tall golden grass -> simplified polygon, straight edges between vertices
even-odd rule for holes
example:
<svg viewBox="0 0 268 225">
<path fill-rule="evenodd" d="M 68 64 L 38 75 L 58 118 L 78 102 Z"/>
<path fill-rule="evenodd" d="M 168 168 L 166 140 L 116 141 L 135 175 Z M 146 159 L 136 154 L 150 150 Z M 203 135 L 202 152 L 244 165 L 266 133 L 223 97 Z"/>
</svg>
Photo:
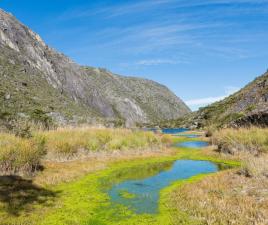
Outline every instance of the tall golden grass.
<svg viewBox="0 0 268 225">
<path fill-rule="evenodd" d="M 253 177 L 268 177 L 268 128 L 263 128 L 252 127 L 248 128 L 232 129 L 232 128 L 220 130 L 213 133 L 213 135 L 211 139 L 213 144 L 217 145 L 219 151 L 233 154 L 239 156 L 242 162 L 242 166 L 241 173 Z"/>
<path fill-rule="evenodd" d="M 5 134 L 1 133 L 0 136 L 0 174 L 10 174 L 25 173 L 29 173 L 35 171 L 40 164 L 40 160 L 42 156 L 44 156 L 46 152 L 43 139 L 32 141 L 34 140 L 19 138 L 14 135 L 10 134 Z"/>
<path fill-rule="evenodd" d="M 47 160 L 67 160 L 86 156 L 90 153 L 102 152 L 123 151 L 131 150 L 133 151 L 155 149 L 153 148 L 159 149 L 171 142 L 170 137 L 157 135 L 151 132 L 135 131 L 124 129 L 92 128 L 62 128 L 57 130 L 47 131 L 42 131 L 34 132 L 31 138 L 21 138 L 10 134 L 0 133 L 0 171 L 5 172 L 15 173 L 18 171 L 22 171 L 26 170 L 30 171 L 37 167 L 40 163 L 41 158 L 45 155 Z"/>
<path fill-rule="evenodd" d="M 122 129 L 94 128 L 63 128 L 65 129 L 53 130 L 55 131 L 38 132 L 33 136 L 38 139 L 43 138 L 46 140 L 46 144 L 48 151 L 63 154 L 74 154 L 81 150 L 85 150 L 91 152 L 103 151 L 124 150 L 141 149 L 157 147 L 161 146 L 165 142 L 170 141 L 165 138 L 156 135 L 152 132 L 134 131 Z"/>
<path fill-rule="evenodd" d="M 263 128 L 251 127 L 253 128 L 228 129 L 224 129 L 214 132 L 212 137 L 211 139 L 213 144 L 218 145 L 220 151 L 232 153 L 245 152 L 249 152 L 255 154 L 264 153 L 268 153 L 268 130 L 267 128 Z"/>
<path fill-rule="evenodd" d="M 267 179 L 249 178 L 237 174 L 232 171 L 224 171 L 212 176 L 206 177 L 197 182 L 189 183 L 174 191 L 171 196 L 172 206 L 180 211 L 185 213 L 191 217 L 191 218 L 196 220 L 196 223 L 191 224 L 236 224 L 241 225 L 256 224 L 267 224 L 268 218 L 268 200 L 267 195 L 268 181 Z M 180 214 L 179 216 L 174 218 L 174 225 L 180 224 Z"/>
</svg>

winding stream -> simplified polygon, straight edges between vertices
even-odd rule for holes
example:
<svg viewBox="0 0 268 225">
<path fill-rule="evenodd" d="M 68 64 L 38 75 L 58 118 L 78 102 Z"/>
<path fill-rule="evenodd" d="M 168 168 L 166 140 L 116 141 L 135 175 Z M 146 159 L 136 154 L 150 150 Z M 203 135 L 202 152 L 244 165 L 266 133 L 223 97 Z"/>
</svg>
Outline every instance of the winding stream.
<svg viewBox="0 0 268 225">
<path fill-rule="evenodd" d="M 199 148 L 197 149 L 207 147 L 209 146 L 209 143 L 205 141 L 185 141 L 187 142 L 183 142 L 176 144 L 176 147 L 192 148 Z"/>
<path fill-rule="evenodd" d="M 184 159 L 186 160 L 180 160 L 172 161 L 162 164 L 157 164 L 152 167 L 146 167 L 135 168 L 134 174 L 137 174 L 133 177 L 127 178 L 111 185 L 107 191 L 113 206 L 124 206 L 137 214 L 154 214 L 158 213 L 159 201 L 161 190 L 167 187 L 176 181 L 188 179 L 196 175 L 214 173 L 222 169 L 229 168 L 224 164 L 219 164 L 208 161 L 190 160 Z M 204 141 L 187 141 L 185 142 L 181 142 L 176 145 L 177 147 L 192 148 L 200 149 L 209 145 L 209 143 Z M 194 134 L 179 134 L 188 130 L 187 129 L 179 128 L 177 129 L 163 129 L 162 132 L 166 134 L 180 135 L 191 138 L 195 138 L 201 136 Z M 123 174 L 119 175 L 119 177 Z"/>
<path fill-rule="evenodd" d="M 160 192 L 162 189 L 168 186 L 173 182 L 180 180 L 186 179 L 199 174 L 204 174 L 216 172 L 222 168 L 219 164 L 217 164 L 207 161 L 185 160 L 177 160 L 162 168 L 154 175 L 149 176 L 145 178 L 138 179 L 132 179 L 126 180 L 112 186 L 112 188 L 108 191 L 111 201 L 115 204 L 120 204 L 125 206 L 133 211 L 138 214 L 153 214 L 158 213 L 158 204 Z"/>
</svg>

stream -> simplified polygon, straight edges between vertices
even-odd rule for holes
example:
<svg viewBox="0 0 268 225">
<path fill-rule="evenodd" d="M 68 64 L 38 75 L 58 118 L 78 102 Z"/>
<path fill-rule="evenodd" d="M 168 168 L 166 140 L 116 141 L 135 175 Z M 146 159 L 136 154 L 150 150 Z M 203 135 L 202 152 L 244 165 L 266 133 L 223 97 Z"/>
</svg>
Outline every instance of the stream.
<svg viewBox="0 0 268 225">
<path fill-rule="evenodd" d="M 148 167 L 143 167 L 137 168 L 131 173 L 137 174 L 132 178 L 126 179 L 112 185 L 107 191 L 111 201 L 114 206 L 119 205 L 124 206 L 137 214 L 158 214 L 160 191 L 169 186 L 174 182 L 187 179 L 197 175 L 204 174 L 214 173 L 220 170 L 228 168 L 225 164 L 219 164 L 208 161 L 192 160 L 183 159 L 155 165 L 152 168 Z M 181 142 L 174 145 L 178 147 L 200 149 L 209 145 L 209 143 L 204 141 L 189 141 Z M 182 134 L 188 129 L 179 128 L 175 129 L 163 129 L 162 132 L 166 134 L 171 134 L 174 136 L 181 136 L 188 137 L 189 139 L 198 137 L 201 135 L 191 134 Z"/>
<path fill-rule="evenodd" d="M 222 164 L 218 164 L 211 162 L 207 161 L 189 160 L 176 160 L 175 162 L 171 162 L 155 174 L 144 178 L 144 173 L 143 178 L 139 179 L 138 178 L 126 180 L 112 186 L 112 188 L 108 191 L 111 201 L 115 204 L 120 204 L 125 206 L 131 210 L 138 214 L 154 214 L 158 213 L 158 204 L 161 190 L 176 181 L 190 178 L 190 177 L 201 174 L 205 174 L 217 172 L 223 168 Z"/>
</svg>

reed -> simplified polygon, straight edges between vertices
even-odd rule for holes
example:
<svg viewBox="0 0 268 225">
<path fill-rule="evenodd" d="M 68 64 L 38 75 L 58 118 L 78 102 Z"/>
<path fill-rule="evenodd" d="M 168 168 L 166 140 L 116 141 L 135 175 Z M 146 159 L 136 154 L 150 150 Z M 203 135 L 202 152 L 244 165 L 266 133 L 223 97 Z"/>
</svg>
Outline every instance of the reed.
<svg viewBox="0 0 268 225">
<path fill-rule="evenodd" d="M 52 131 L 39 132 L 33 135 L 38 139 L 43 138 L 46 140 L 46 146 L 48 150 L 48 153 L 52 153 L 71 156 L 82 152 L 87 153 L 98 152 L 102 151 L 129 150 L 137 150 L 148 149 L 158 147 L 158 148 L 168 143 L 168 137 L 163 138 L 163 137 L 156 135 L 151 132 L 135 131 L 124 129 L 93 128 L 66 128 Z"/>
<path fill-rule="evenodd" d="M 263 128 L 251 127 L 253 128 L 228 129 L 224 129 L 214 132 L 212 137 L 211 139 L 213 144 L 218 145 L 220 151 L 227 152 L 234 154 L 240 152 L 249 152 L 256 155 L 262 153 L 268 153 L 268 130 L 267 128 Z"/>
<path fill-rule="evenodd" d="M 4 133 L 0 133 L 0 173 L 9 174 L 16 174 L 22 172 L 31 172 L 36 170 L 40 165 L 41 158 L 51 161 L 65 161 L 87 157 L 91 154 L 102 152 L 107 152 L 122 151 L 139 151 L 155 149 L 160 149 L 172 142 L 168 136 L 157 135 L 151 132 L 135 131 L 124 129 L 92 128 L 88 127 L 83 128 L 63 128 L 55 130 L 33 132 L 30 138 L 26 138 L 18 137 L 12 134 Z"/>
</svg>

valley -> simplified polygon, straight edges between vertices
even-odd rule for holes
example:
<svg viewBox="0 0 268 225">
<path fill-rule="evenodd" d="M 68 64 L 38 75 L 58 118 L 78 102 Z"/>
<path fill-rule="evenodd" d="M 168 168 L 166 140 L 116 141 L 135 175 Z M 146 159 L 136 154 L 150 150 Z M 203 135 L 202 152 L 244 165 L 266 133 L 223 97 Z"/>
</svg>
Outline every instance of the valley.
<svg viewBox="0 0 268 225">
<path fill-rule="evenodd" d="M 78 64 L 62 53 L 47 45 L 42 38 L 10 13 L 0 9 L 0 225 L 195 225 L 218 224 L 261 225 L 268 225 L 268 73 L 266 72 L 239 90 L 227 96 L 211 97 L 204 99 L 213 99 L 213 103 L 194 111 L 179 97 L 166 86 L 150 79 L 131 76 L 122 76 L 107 69 Z M 190 72 L 196 65 L 188 66 L 188 62 L 161 59 L 137 61 L 134 67 L 168 65 L 168 70 L 156 71 L 165 76 L 177 67 L 186 66 Z M 144 34 L 150 43 L 155 38 L 147 38 L 152 34 L 157 37 L 183 30 L 199 29 L 203 26 L 165 27 L 164 34 L 156 28 L 148 32 L 138 32 L 134 36 L 138 39 Z M 194 92 L 201 84 L 194 86 L 195 81 L 182 83 L 180 87 L 189 86 L 184 92 Z M 119 10 L 108 19 L 124 15 L 123 11 Z M 121 68 L 131 68 L 131 62 L 119 64 Z M 124 10 L 144 9 L 138 4 Z M 204 102 L 203 98 L 187 101 L 187 103 Z M 167 45 L 173 42 L 171 37 L 163 40 Z M 121 48 L 115 52 L 124 55 L 126 49 Z M 136 48 L 132 56 L 142 55 Z M 160 53 L 154 50 L 162 44 L 153 45 L 154 54 Z M 174 88 L 173 83 L 178 80 L 174 77 L 169 85 Z M 161 5 L 169 1 L 154 1 Z M 202 44 L 193 44 L 197 49 Z M 183 44 L 191 43 L 188 38 Z M 181 75 L 185 79 L 188 75 Z M 203 60 L 197 57 L 202 64 Z"/>
</svg>

